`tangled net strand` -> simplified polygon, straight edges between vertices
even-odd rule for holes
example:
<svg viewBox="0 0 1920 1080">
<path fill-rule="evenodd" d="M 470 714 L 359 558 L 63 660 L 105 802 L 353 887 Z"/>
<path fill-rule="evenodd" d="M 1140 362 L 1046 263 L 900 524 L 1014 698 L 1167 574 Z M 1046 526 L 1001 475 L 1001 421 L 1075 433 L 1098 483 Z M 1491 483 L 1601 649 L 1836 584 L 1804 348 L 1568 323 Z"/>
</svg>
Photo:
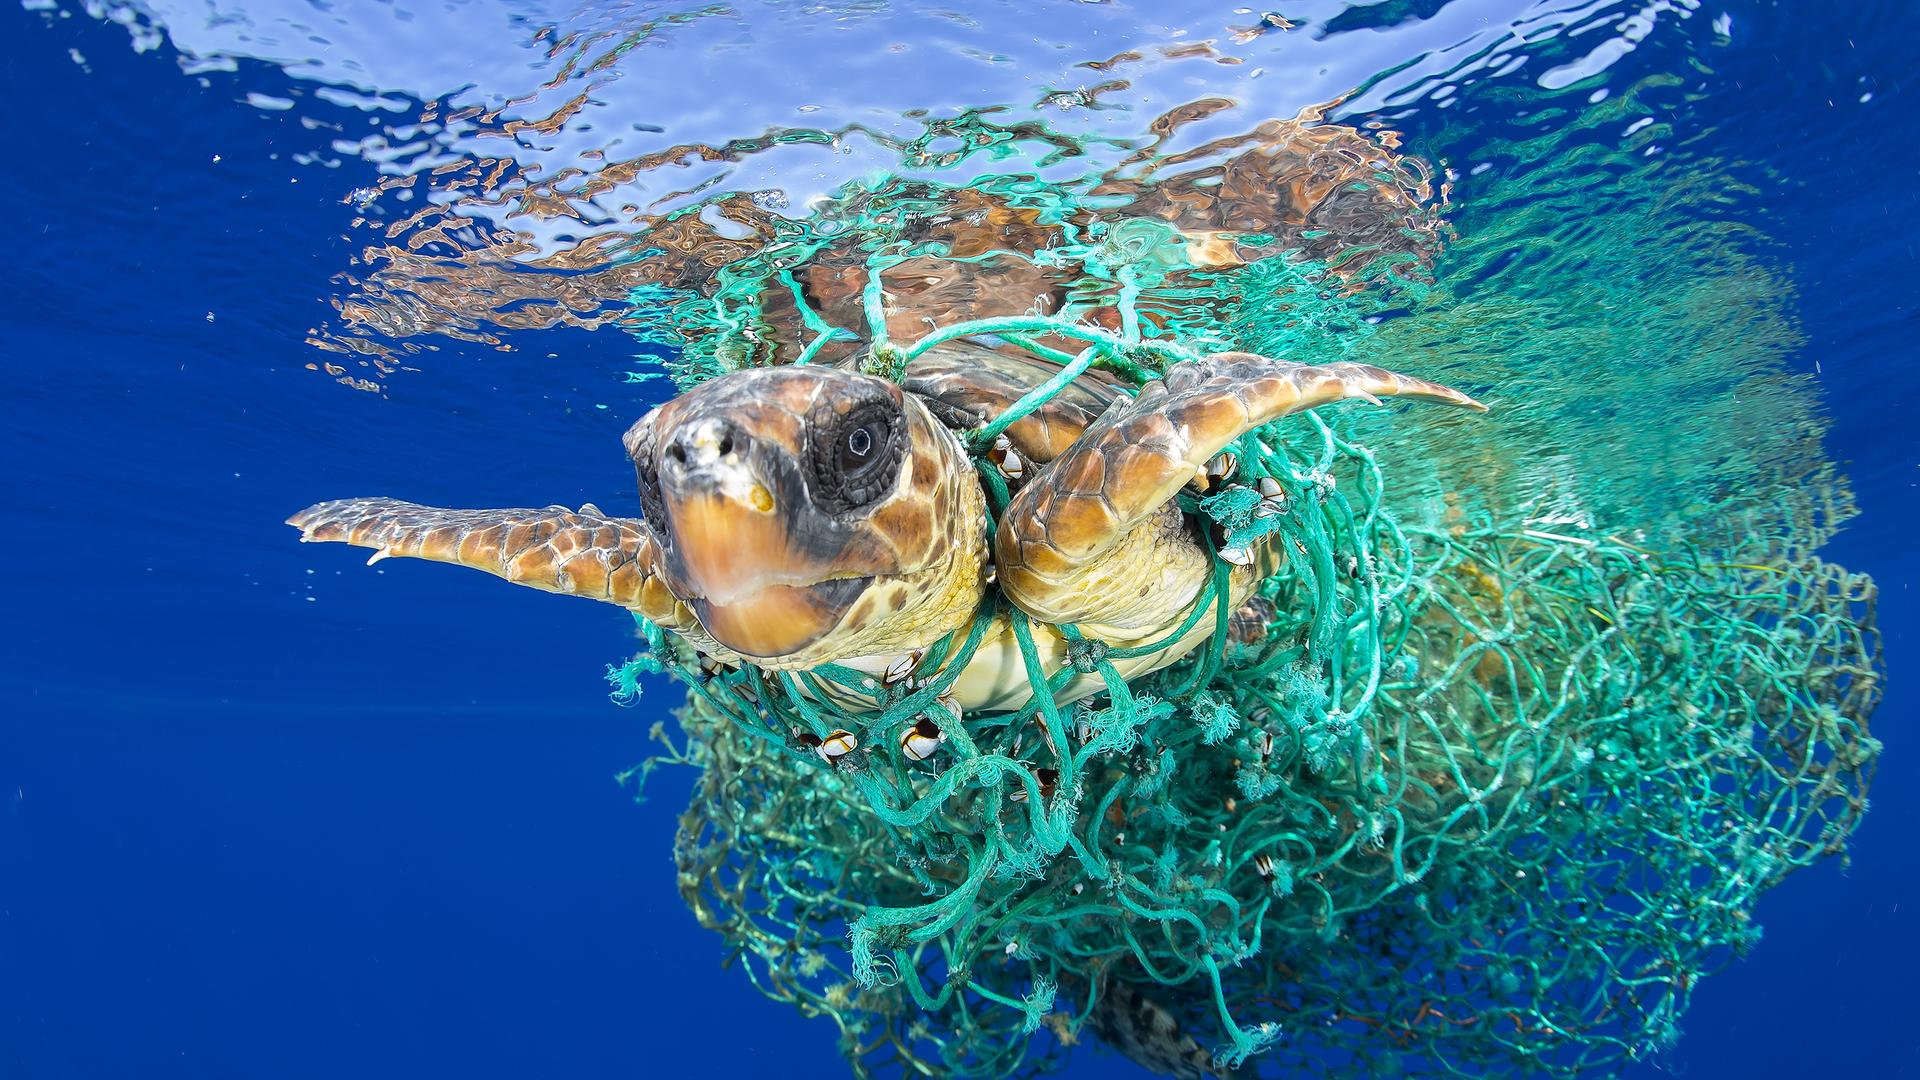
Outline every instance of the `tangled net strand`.
<svg viewBox="0 0 1920 1080">
<path fill-rule="evenodd" d="M 1105 695 L 1060 707 L 1044 692 L 1021 711 L 951 718 L 937 701 L 997 615 L 1009 619 L 1036 688 L 1047 683 L 1026 617 L 991 595 L 970 629 L 932 648 L 918 670 L 944 673 L 889 689 L 834 665 L 799 674 L 715 667 L 649 624 L 650 651 L 609 675 L 629 699 L 646 671 L 667 671 L 689 688 L 679 739 L 633 774 L 674 762 L 698 770 L 675 848 L 681 896 L 765 995 L 834 1021 L 854 1072 L 996 1077 L 1047 1070 L 1104 1024 L 1102 1000 L 1122 991 L 1149 1000 L 1204 1046 L 1190 1072 L 1581 1073 L 1670 1047 L 1695 982 L 1755 942 L 1754 901 L 1791 870 L 1840 850 L 1861 813 L 1879 747 L 1866 728 L 1880 689 L 1873 584 L 1814 555 L 1841 508 L 1809 505 L 1789 529 L 1759 527 L 1720 550 L 1658 554 L 1603 532 L 1512 527 L 1472 513 L 1427 528 L 1398 524 L 1373 455 L 1313 413 L 1243 436 L 1235 485 L 1185 504 L 1237 542 L 1283 543 L 1287 566 L 1260 588 L 1269 618 L 1244 644 L 1229 644 L 1224 561 L 1187 622 L 1211 619 L 1218 632 L 1192 657 L 1128 684 L 1112 666 L 1123 655 L 1062 626 L 1077 671 L 1103 675 Z M 889 257 L 874 256 L 867 295 L 869 370 L 891 375 L 943 340 L 997 333 L 1067 367 L 970 440 L 975 450 L 1089 366 L 1140 382 L 1193 353 L 1169 340 L 1143 340 L 1122 265 L 1119 333 L 1042 316 L 954 324 L 903 347 L 888 341 L 881 278 Z M 929 761 L 908 761 L 898 735 L 930 715 L 949 736 Z M 830 765 L 807 746 L 838 728 L 856 733 L 859 748 Z M 799 363 L 852 332 L 830 327 L 794 292 L 815 338 Z M 1008 494 L 998 470 L 976 457 L 996 517 Z M 1285 509 L 1261 517 L 1255 483 L 1277 481 Z"/>
</svg>

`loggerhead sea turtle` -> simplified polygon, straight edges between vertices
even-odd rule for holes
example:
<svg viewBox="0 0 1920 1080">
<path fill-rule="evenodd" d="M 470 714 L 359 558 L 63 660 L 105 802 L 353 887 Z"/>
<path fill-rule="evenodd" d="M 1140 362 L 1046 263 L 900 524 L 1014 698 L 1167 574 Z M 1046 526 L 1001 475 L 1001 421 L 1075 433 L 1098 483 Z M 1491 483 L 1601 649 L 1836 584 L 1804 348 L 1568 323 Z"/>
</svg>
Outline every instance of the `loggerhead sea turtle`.
<svg viewBox="0 0 1920 1080">
<path fill-rule="evenodd" d="M 1231 352 L 1173 364 L 1162 377 L 1134 390 L 1101 373 L 1087 373 L 1005 431 L 1003 470 L 1020 481 L 996 528 L 990 528 L 988 501 L 962 438 L 1061 370 L 1049 362 L 962 340 L 933 349 L 908 366 L 900 383 L 827 365 L 757 367 L 712 379 L 653 409 L 623 439 L 638 476 L 643 519 L 609 517 L 594 507 L 454 511 L 377 497 L 319 503 L 289 518 L 305 541 L 341 541 L 377 550 L 372 559 L 407 556 L 470 566 L 526 586 L 616 603 L 675 633 L 717 662 L 789 671 L 835 662 L 883 679 L 896 678 L 930 644 L 969 625 L 992 588 L 1034 621 L 1042 665 L 1050 676 L 1070 663 L 1062 622 L 1115 649 L 1157 641 L 1179 627 L 1205 587 L 1214 564 L 1198 527 L 1178 506 L 1176 493 L 1220 468 L 1216 456 L 1242 433 L 1297 411 L 1346 398 L 1402 396 L 1480 409 L 1484 406 L 1456 390 L 1361 364 L 1308 365 Z M 1006 616 L 1001 615 L 950 690 L 954 706 L 971 710 L 1014 709 L 1029 700 L 1033 688 Z M 1276 544 L 1244 554 L 1229 576 L 1230 603 L 1238 607 L 1284 558 Z M 1214 620 L 1205 620 L 1158 652 L 1115 661 L 1123 678 L 1153 671 L 1186 655 L 1212 633 Z M 1056 695 L 1067 702 L 1101 689 L 1098 675 L 1080 674 Z"/>
</svg>

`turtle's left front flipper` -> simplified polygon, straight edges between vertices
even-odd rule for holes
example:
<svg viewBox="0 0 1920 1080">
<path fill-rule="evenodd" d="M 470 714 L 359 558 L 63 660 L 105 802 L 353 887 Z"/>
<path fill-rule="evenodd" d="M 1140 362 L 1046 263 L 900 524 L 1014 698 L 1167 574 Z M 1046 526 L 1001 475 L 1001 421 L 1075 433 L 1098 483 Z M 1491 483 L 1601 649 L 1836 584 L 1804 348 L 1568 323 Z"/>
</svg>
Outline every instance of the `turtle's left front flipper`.
<svg viewBox="0 0 1920 1080">
<path fill-rule="evenodd" d="M 1000 585 L 1013 603 L 1045 623 L 1073 622 L 1145 630 L 1188 601 L 1204 585 L 1204 560 L 1170 540 L 1167 504 L 1218 453 L 1241 434 L 1296 412 L 1344 399 L 1399 396 L 1485 410 L 1479 402 L 1450 388 L 1363 364 L 1306 365 L 1241 353 L 1225 353 L 1175 365 L 1130 400 L 1117 402 L 1009 503 L 994 540 Z"/>
<path fill-rule="evenodd" d="M 482 570 L 516 584 L 618 604 L 672 629 L 692 619 L 657 576 L 658 547 L 643 521 L 604 517 L 589 505 L 576 512 L 564 508 L 467 510 L 434 508 L 387 498 L 362 498 L 319 503 L 290 517 L 287 523 L 301 529 L 303 542 L 339 541 L 376 550 L 371 563 L 387 557 L 402 556 L 456 564 Z"/>
</svg>

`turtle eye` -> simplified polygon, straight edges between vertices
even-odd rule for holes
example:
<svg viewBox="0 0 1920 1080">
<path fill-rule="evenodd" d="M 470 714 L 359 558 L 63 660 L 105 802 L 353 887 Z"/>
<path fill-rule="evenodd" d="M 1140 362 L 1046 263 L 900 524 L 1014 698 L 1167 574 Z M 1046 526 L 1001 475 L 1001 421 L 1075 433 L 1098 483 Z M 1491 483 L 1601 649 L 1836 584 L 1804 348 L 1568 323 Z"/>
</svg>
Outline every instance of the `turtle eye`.
<svg viewBox="0 0 1920 1080">
<path fill-rule="evenodd" d="M 813 452 L 815 498 L 830 513 L 845 512 L 871 503 L 892 487 L 895 469 L 904 454 L 900 405 L 890 400 L 882 399 L 867 401 L 826 422 Z"/>
<path fill-rule="evenodd" d="M 880 420 L 874 420 L 853 428 L 847 434 L 842 443 L 839 458 L 840 469 L 850 480 L 858 477 L 878 459 L 876 451 L 885 434 L 884 425 Z"/>
</svg>

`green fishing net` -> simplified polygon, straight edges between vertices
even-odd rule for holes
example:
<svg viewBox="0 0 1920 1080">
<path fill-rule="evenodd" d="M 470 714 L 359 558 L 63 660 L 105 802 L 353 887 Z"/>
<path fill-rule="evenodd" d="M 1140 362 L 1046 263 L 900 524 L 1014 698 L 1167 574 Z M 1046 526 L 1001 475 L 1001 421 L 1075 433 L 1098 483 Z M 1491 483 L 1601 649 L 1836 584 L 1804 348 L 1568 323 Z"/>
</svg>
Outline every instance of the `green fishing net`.
<svg viewBox="0 0 1920 1080">
<path fill-rule="evenodd" d="M 1878 746 L 1866 728 L 1879 688 L 1873 585 L 1815 554 L 1851 507 L 1816 463 L 1786 499 L 1722 506 L 1695 535 L 1625 531 L 1515 502 L 1491 428 L 1503 422 L 1497 393 L 1488 419 L 1342 407 L 1293 417 L 1241 438 L 1231 484 L 1183 503 L 1229 543 L 1276 542 L 1289 556 L 1252 605 L 1227 610 L 1224 563 L 1190 616 L 1218 632 L 1186 660 L 1129 684 L 1115 675 L 1109 649 L 1067 627 L 1075 671 L 1104 675 L 1104 694 L 1057 707 L 1046 694 L 1019 712 L 948 715 L 938 699 L 1003 601 L 991 595 L 972 628 L 933 648 L 919 670 L 947 674 L 885 686 L 835 666 L 797 674 L 715 666 L 648 624 L 650 650 L 609 674 L 628 701 L 648 672 L 668 672 L 688 690 L 675 733 L 655 728 L 664 749 L 629 776 L 683 764 L 697 777 L 674 849 L 683 900 L 760 991 L 832 1023 L 856 1075 L 1011 1076 L 1057 1067 L 1075 1045 L 1104 1039 L 1152 1068 L 1183 1074 L 1579 1074 L 1670 1047 L 1697 981 L 1755 943 L 1754 902 L 1789 872 L 1840 850 L 1863 809 Z M 1180 360 L 1235 346 L 1300 360 L 1365 359 L 1484 390 L 1474 373 L 1394 363 L 1367 344 L 1394 340 L 1354 297 L 1368 283 L 1419 290 L 1433 234 L 1419 227 L 1369 241 L 1364 275 L 1352 250 L 1304 251 L 1316 231 L 1236 238 L 1245 255 L 1225 267 L 1197 264 L 1151 218 L 1074 215 L 1038 187 L 1008 180 L 994 196 L 1055 239 L 1041 249 L 965 252 L 904 234 L 916 205 L 949 205 L 964 195 L 905 184 L 856 191 L 716 274 L 708 289 L 636 288 L 629 324 L 638 336 L 676 349 L 668 370 L 682 386 L 749 364 L 838 360 L 894 377 L 919 352 L 964 335 L 1024 347 L 1079 372 L 1096 366 L 1137 384 Z M 1024 262 L 1068 269 L 1076 283 L 1057 310 L 941 322 L 907 337 L 888 319 L 901 269 Z M 927 716 L 949 733 L 934 755 L 910 761 L 899 736 Z M 837 309 L 799 270 L 823 265 L 854 283 Z M 970 440 L 983 455 L 995 431 L 1057 387 L 1049 384 Z M 814 749 L 837 730 L 853 733 L 858 748 L 829 762 Z M 1007 486 L 984 455 L 979 473 L 997 510 Z M 1036 683 L 1043 682 L 1023 615 L 1010 613 Z"/>
</svg>

